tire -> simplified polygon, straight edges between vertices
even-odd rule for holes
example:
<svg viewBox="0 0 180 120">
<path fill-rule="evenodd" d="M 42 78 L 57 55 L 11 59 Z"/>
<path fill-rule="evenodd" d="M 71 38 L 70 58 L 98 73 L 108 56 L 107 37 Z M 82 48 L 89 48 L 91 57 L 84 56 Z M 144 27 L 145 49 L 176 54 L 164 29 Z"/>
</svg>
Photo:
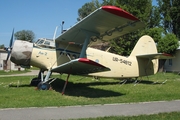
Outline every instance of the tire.
<svg viewBox="0 0 180 120">
<path fill-rule="evenodd" d="M 38 90 L 49 90 L 50 89 L 50 85 L 51 84 L 47 83 L 40 82 L 37 87 L 38 87 Z"/>
</svg>

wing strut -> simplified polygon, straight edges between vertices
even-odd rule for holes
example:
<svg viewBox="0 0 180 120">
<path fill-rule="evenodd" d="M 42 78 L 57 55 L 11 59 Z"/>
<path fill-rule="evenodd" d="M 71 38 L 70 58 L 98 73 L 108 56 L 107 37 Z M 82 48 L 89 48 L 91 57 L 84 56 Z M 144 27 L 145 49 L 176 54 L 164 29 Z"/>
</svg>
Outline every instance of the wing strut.
<svg viewBox="0 0 180 120">
<path fill-rule="evenodd" d="M 67 78 L 62 91 L 62 94 L 63 96 L 67 85 L 70 74 L 68 74 Z"/>
<path fill-rule="evenodd" d="M 80 54 L 80 58 L 85 58 L 86 54 L 86 50 L 88 46 L 88 45 L 90 42 L 92 36 L 99 36 L 99 34 L 98 33 L 94 33 L 86 30 L 82 30 L 82 32 L 83 32 L 86 34 L 86 38 L 83 44 L 83 46 Z"/>
<path fill-rule="evenodd" d="M 67 78 L 62 91 L 62 95 L 64 95 L 65 90 L 69 79 L 70 73 L 71 75 L 71 69 L 73 68 L 70 68 Z"/>
</svg>

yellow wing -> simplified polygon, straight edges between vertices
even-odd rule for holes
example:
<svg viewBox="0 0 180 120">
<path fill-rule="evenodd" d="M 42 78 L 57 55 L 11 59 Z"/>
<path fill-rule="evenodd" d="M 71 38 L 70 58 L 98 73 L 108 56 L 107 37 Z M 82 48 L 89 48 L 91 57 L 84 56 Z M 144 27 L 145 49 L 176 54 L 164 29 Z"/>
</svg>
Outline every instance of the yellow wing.
<svg viewBox="0 0 180 120">
<path fill-rule="evenodd" d="M 57 67 L 52 69 L 53 72 L 64 73 L 78 75 L 92 73 L 105 71 L 109 71 L 110 69 L 98 63 L 88 59 L 84 58 L 77 58 L 79 59 L 72 60 Z"/>
<path fill-rule="evenodd" d="M 128 33 L 136 30 L 140 28 L 144 27 L 144 24 L 138 19 L 136 17 L 125 11 L 120 8 L 113 6 L 103 6 L 99 8 L 79 22 L 65 32 L 63 34 L 56 38 L 56 43 L 61 42 L 59 41 L 69 42 L 73 42 L 81 44 L 84 43 L 85 40 L 87 36 L 87 32 L 94 35 L 92 35 L 92 40 L 100 39 L 103 40 L 110 40 L 118 37 Z"/>
</svg>

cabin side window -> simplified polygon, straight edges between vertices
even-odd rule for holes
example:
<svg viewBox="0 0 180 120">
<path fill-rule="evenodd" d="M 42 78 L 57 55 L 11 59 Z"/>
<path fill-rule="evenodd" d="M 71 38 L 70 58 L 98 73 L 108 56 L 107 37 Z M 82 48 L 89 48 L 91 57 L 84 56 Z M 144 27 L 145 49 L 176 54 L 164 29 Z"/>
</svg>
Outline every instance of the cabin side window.
<svg viewBox="0 0 180 120">
<path fill-rule="evenodd" d="M 46 45 L 50 45 L 50 42 L 49 41 L 45 41 L 44 45 L 45 44 Z"/>
</svg>

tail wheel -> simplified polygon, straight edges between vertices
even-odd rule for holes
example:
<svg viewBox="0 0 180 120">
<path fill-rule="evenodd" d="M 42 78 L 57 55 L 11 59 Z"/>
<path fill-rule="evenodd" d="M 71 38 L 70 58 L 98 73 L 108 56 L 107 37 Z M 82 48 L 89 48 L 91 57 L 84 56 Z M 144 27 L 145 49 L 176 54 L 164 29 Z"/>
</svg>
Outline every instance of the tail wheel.
<svg viewBox="0 0 180 120">
<path fill-rule="evenodd" d="M 47 83 L 40 82 L 37 87 L 38 87 L 38 90 L 49 90 L 50 89 L 50 85 L 51 84 Z"/>
</svg>

